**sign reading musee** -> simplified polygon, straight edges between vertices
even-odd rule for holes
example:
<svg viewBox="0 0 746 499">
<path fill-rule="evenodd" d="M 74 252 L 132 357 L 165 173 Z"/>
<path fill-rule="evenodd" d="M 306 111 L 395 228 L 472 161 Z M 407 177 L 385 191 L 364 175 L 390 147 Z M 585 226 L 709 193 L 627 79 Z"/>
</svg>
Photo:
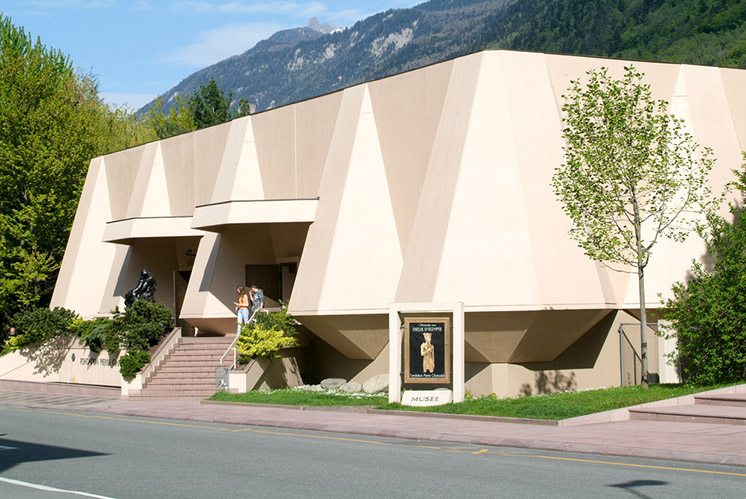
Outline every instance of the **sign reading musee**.
<svg viewBox="0 0 746 499">
<path fill-rule="evenodd" d="M 452 402 L 452 391 L 447 389 L 436 389 L 434 390 L 408 390 L 403 393 L 401 404 L 407 406 L 413 406 L 424 407 L 442 405 Z"/>
<path fill-rule="evenodd" d="M 450 383 L 451 344 L 450 339 L 450 317 L 441 317 L 439 318 L 407 318 L 404 322 L 405 331 L 404 336 L 405 343 L 404 347 L 405 369 L 404 383 L 417 383 L 446 384 Z"/>
</svg>

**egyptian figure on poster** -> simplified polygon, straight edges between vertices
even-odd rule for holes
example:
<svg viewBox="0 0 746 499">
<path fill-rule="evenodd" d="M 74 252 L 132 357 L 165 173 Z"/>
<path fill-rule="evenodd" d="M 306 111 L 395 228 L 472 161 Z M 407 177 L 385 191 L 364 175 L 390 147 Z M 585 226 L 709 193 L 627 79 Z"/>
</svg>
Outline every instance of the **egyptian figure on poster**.
<svg viewBox="0 0 746 499">
<path fill-rule="evenodd" d="M 433 373 L 435 368 L 434 347 L 431 342 L 432 333 L 422 333 L 425 341 L 420 345 L 421 355 L 423 359 L 422 369 L 423 373 L 428 372 Z"/>
</svg>

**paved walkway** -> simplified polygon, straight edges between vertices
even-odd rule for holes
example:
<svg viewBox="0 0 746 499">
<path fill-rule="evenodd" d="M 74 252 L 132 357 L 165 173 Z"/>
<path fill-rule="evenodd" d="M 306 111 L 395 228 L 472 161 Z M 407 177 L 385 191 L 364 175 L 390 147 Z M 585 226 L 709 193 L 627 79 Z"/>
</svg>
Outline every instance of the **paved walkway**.
<svg viewBox="0 0 746 499">
<path fill-rule="evenodd" d="M 746 425 L 650 421 L 627 421 L 564 427 L 417 415 L 391 414 L 346 408 L 324 409 L 302 409 L 282 407 L 208 403 L 192 399 L 170 400 L 129 400 L 99 396 L 52 393 L 33 393 L 0 390 L 0 405 L 8 405 L 49 409 L 93 412 L 132 416 L 247 425 L 254 425 L 425 440 L 575 452 L 746 466 Z"/>
</svg>

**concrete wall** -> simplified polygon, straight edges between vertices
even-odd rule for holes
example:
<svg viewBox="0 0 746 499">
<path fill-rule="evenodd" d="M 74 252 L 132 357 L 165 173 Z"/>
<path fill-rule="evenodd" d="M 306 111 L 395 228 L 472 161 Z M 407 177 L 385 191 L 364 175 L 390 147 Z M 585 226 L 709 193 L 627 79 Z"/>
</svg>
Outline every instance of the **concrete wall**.
<svg viewBox="0 0 746 499">
<path fill-rule="evenodd" d="M 26 348 L 12 352 L 0 357 L 0 379 L 6 380 L 75 383 L 121 387 L 122 379 L 117 358 L 110 358 L 106 351 L 94 355 L 78 338 L 70 337 L 57 337 L 37 348 Z"/>
<path fill-rule="evenodd" d="M 301 322 L 348 360 L 328 360 L 340 370 L 361 377 L 369 371 L 379 371 L 387 339 L 384 317 L 392 302 L 463 302 L 466 314 L 466 357 L 475 391 L 483 384 L 505 393 L 560 383 L 605 383 L 613 378 L 614 363 L 599 353 L 606 366 L 592 365 L 586 356 L 567 357 L 584 337 L 606 324 L 608 314 L 639 308 L 636 276 L 612 271 L 590 260 L 567 234 L 570 224 L 549 184 L 554 169 L 562 163 L 561 97 L 573 79 L 584 79 L 587 70 L 606 66 L 612 76 L 620 77 L 629 61 L 501 51 L 485 51 L 176 137 L 92 160 L 51 305 L 72 308 L 85 317 L 108 312 L 134 283 L 142 267 L 152 268 L 163 283 L 179 264 L 175 248 L 187 239 L 197 246 L 193 272 L 185 292 L 181 318 L 205 331 L 222 334 L 234 331 L 233 295 L 248 263 L 273 263 L 300 257 L 289 309 Z M 654 97 L 666 99 L 698 143 L 712 148 L 717 160 L 709 182 L 714 193 L 720 193 L 746 146 L 746 71 L 696 66 L 634 62 L 650 83 Z M 701 239 L 691 236 L 684 244 L 661 240 L 646 271 L 648 308 L 656 310 L 674 282 L 685 279 L 692 259 L 702 259 L 705 249 Z M 173 296 L 162 286 L 159 301 L 173 303 Z"/>
</svg>

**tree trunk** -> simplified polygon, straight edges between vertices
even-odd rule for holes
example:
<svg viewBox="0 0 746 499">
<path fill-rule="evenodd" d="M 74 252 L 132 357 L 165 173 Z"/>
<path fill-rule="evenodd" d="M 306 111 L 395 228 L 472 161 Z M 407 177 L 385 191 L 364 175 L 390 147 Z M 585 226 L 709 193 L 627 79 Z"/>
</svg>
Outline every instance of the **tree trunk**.
<svg viewBox="0 0 746 499">
<path fill-rule="evenodd" d="M 638 266 L 639 299 L 640 301 L 640 327 L 641 349 L 640 353 L 641 361 L 641 378 L 642 386 L 645 390 L 648 386 L 648 374 L 647 341 L 647 330 L 646 309 L 644 280 L 644 267 Z"/>
</svg>

